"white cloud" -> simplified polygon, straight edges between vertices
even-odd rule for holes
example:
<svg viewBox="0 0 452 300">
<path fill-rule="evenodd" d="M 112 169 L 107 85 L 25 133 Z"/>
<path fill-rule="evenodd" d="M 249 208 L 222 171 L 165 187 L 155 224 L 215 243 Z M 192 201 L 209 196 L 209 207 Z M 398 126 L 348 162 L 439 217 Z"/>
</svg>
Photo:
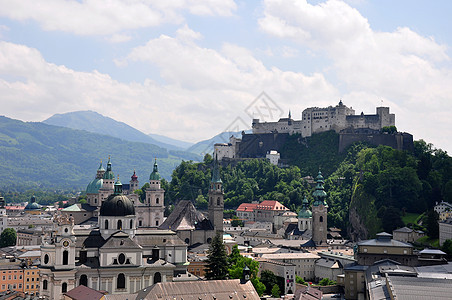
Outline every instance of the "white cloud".
<svg viewBox="0 0 452 300">
<path fill-rule="evenodd" d="M 325 79 L 321 74 L 306 75 L 294 72 L 286 72 L 276 68 L 267 68 L 246 49 L 230 44 L 225 44 L 220 51 L 201 47 L 194 42 L 202 36 L 187 27 L 183 27 L 174 37 L 163 35 L 158 38 L 150 40 L 147 44 L 132 50 L 122 64 L 147 63 L 157 66 L 166 82 L 162 84 L 147 79 L 142 83 L 121 83 L 98 71 L 86 72 L 78 72 L 61 65 L 57 65 L 47 62 L 37 50 L 26 46 L 0 41 L 0 87 L 2 114 L 19 119 L 39 121 L 50 116 L 49 112 L 56 113 L 90 109 L 127 123 L 143 131 L 164 134 L 176 138 L 195 141 L 210 137 L 227 128 L 234 119 L 239 116 L 250 126 L 251 122 L 244 110 L 264 89 L 283 110 L 302 111 L 304 99 L 338 99 L 337 92 Z"/>
<path fill-rule="evenodd" d="M 188 11 L 193 14 L 199 15 L 222 16 L 231 16 L 236 8 L 235 0 L 190 0 L 184 1 L 134 0 L 110 0 L 106 1 L 94 0 L 84 0 L 80 1 L 72 0 L 55 0 L 37 1 L 17 0 L 13 1 L 5 0 L 0 0 L 0 15 L 15 20 L 34 20 L 45 30 L 53 30 L 69 32 L 79 35 L 111 35 L 124 30 L 151 27 L 167 23 L 179 24 L 184 20 L 183 12 Z"/>
<path fill-rule="evenodd" d="M 452 108 L 450 104 L 452 92 L 452 70 L 442 67 L 441 64 L 449 60 L 446 46 L 438 44 L 432 37 L 424 37 L 406 27 L 398 28 L 392 32 L 378 32 L 373 30 L 366 19 L 358 11 L 342 1 L 331 0 L 315 5 L 308 4 L 306 0 L 265 0 L 263 17 L 258 21 L 261 29 L 268 34 L 296 42 L 312 51 L 324 54 L 332 63 L 331 69 L 335 74 L 340 84 L 345 86 L 349 99 L 344 98 L 345 102 L 350 101 L 359 111 L 361 107 L 375 107 L 377 99 L 387 99 L 386 104 L 391 103 L 392 110 L 396 112 L 396 122 L 400 129 L 414 133 L 415 138 L 422 138 L 436 142 L 444 141 L 441 136 L 452 134 L 450 119 L 437 117 L 445 111 L 452 113 Z M 431 121 L 437 123 L 434 127 L 440 127 L 442 132 L 426 130 L 431 126 Z M 356 95 L 364 96 L 359 100 Z M 422 115 L 421 119 L 413 118 Z M 450 150 L 452 145 L 448 144 Z"/>
</svg>

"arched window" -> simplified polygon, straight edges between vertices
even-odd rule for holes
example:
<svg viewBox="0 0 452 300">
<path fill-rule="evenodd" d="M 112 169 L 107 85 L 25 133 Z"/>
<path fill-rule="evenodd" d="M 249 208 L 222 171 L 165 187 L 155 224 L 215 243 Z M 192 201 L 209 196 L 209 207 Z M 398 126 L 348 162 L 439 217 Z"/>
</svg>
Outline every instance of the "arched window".
<svg viewBox="0 0 452 300">
<path fill-rule="evenodd" d="M 117 229 L 120 230 L 122 229 L 122 221 L 120 220 L 118 220 L 117 225 Z"/>
<path fill-rule="evenodd" d="M 159 226 L 159 221 L 157 219 L 155 223 L 156 223 L 156 226 Z"/>
<path fill-rule="evenodd" d="M 117 289 L 125 289 L 125 275 L 123 273 L 119 273 L 121 274 L 118 274 L 117 281 Z"/>
<path fill-rule="evenodd" d="M 161 276 L 161 275 L 158 271 L 156 274 L 155 272 L 154 279 L 154 284 L 157 283 L 161 282 L 162 281 Z"/>
<path fill-rule="evenodd" d="M 62 284 L 62 293 L 66 293 L 67 291 L 67 283 L 65 282 L 63 283 Z"/>
<path fill-rule="evenodd" d="M 48 286 L 48 281 L 47 280 L 43 280 L 43 290 L 47 290 Z"/>
<path fill-rule="evenodd" d="M 207 240 L 207 244 L 208 242 L 210 244 L 212 241 L 211 237 L 210 239 L 209 237 Z"/>
<path fill-rule="evenodd" d="M 63 265 L 68 265 L 68 257 L 69 253 L 66 249 L 64 252 L 63 250 Z"/>
<path fill-rule="evenodd" d="M 130 220 L 130 229 L 134 228 L 133 227 L 133 220 Z"/>
<path fill-rule="evenodd" d="M 217 200 L 217 205 L 220 205 L 220 197 L 218 197 Z"/>
<path fill-rule="evenodd" d="M 109 226 L 108 221 L 108 220 L 105 220 L 105 229 L 108 229 L 108 224 Z"/>
<path fill-rule="evenodd" d="M 83 274 L 83 276 L 82 274 L 79 281 L 79 285 L 89 286 L 88 285 L 88 280 L 87 275 Z"/>
<path fill-rule="evenodd" d="M 320 216 L 319 221 L 322 222 L 323 222 L 323 216 Z"/>
<path fill-rule="evenodd" d="M 49 255 L 47 254 L 45 254 L 44 259 L 44 264 L 48 264 L 49 262 Z"/>
<path fill-rule="evenodd" d="M 156 204 L 159 204 L 159 198 L 156 198 Z"/>
</svg>

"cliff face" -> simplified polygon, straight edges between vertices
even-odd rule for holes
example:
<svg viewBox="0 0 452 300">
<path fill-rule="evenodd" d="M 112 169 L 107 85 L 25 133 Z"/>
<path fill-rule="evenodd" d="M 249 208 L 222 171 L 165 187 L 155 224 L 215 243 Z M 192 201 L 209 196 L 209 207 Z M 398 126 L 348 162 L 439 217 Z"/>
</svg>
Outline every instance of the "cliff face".
<svg viewBox="0 0 452 300">
<path fill-rule="evenodd" d="M 363 186 L 359 182 L 354 185 L 349 211 L 349 219 L 350 225 L 348 228 L 348 234 L 353 241 L 363 240 L 373 236 L 381 230 L 381 220 L 377 216 L 377 209 L 375 205 L 375 198 L 365 192 Z"/>
</svg>

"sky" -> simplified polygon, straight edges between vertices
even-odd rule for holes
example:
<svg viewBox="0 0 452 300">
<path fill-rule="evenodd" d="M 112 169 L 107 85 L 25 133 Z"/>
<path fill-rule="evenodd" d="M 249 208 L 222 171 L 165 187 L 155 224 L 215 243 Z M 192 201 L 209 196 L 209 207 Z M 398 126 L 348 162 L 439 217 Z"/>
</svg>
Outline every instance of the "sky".
<svg viewBox="0 0 452 300">
<path fill-rule="evenodd" d="M 42 1 L 0 0 L 0 114 L 25 121 L 42 121 L 57 113 L 91 110 L 126 123 L 146 133 L 154 133 L 190 142 L 207 139 L 223 131 L 249 129 L 253 118 L 263 121 L 275 121 L 291 112 L 292 119 L 300 119 L 303 109 L 314 106 L 320 107 L 335 106 L 340 100 L 358 113 L 375 114 L 376 106 L 388 106 L 395 115 L 397 130 L 413 134 L 415 140 L 423 139 L 435 146 L 452 153 L 452 105 L 451 20 L 452 1 L 402 0 L 329 0 L 325 1 L 285 0 L 246 1 L 242 0 L 175 0 L 171 1 L 135 0 L 48 0 Z"/>
</svg>

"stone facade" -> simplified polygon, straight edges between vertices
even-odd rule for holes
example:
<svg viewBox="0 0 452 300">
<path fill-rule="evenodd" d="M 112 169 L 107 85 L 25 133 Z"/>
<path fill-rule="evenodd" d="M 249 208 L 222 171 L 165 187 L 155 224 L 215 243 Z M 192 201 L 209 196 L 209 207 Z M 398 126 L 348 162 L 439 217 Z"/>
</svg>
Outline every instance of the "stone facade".
<svg viewBox="0 0 452 300">
<path fill-rule="evenodd" d="M 376 115 L 366 115 L 362 113 L 356 116 L 353 109 L 346 106 L 341 101 L 334 107 L 330 106 L 325 108 L 313 107 L 305 109 L 302 113 L 301 120 L 293 120 L 289 114 L 289 118 L 283 118 L 276 122 L 268 122 L 260 123 L 258 119 L 254 119 L 252 124 L 253 134 L 276 133 L 301 134 L 302 137 L 308 137 L 313 134 L 331 130 L 338 132 L 348 128 L 366 128 L 374 130 L 379 130 L 386 126 L 390 126 L 395 125 L 395 114 L 391 114 L 388 107 L 376 107 Z"/>
</svg>

